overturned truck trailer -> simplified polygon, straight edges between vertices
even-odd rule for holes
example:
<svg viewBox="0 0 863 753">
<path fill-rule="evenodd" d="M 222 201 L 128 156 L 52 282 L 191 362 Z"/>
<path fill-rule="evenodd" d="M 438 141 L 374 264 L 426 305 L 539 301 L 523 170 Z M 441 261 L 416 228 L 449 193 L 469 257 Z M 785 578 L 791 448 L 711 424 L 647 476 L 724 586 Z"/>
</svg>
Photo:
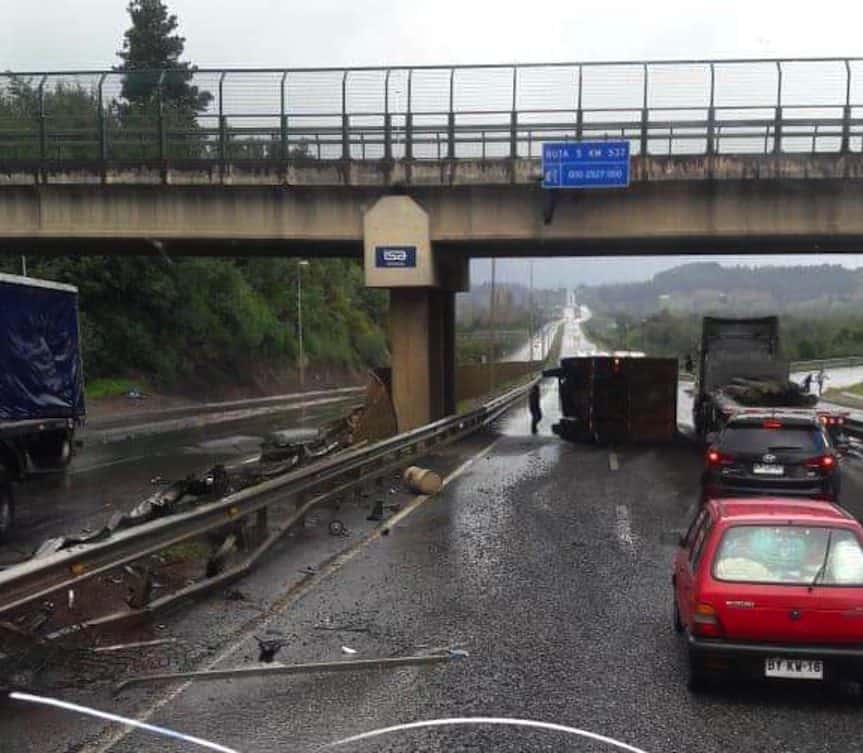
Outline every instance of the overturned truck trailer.
<svg viewBox="0 0 863 753">
<path fill-rule="evenodd" d="M 559 367 L 543 371 L 544 377 L 557 377 L 562 418 L 552 428 L 561 438 L 573 441 L 616 442 L 660 442 L 673 440 L 677 429 L 678 366 L 677 359 L 638 357 L 602 357 L 563 358 Z"/>
</svg>

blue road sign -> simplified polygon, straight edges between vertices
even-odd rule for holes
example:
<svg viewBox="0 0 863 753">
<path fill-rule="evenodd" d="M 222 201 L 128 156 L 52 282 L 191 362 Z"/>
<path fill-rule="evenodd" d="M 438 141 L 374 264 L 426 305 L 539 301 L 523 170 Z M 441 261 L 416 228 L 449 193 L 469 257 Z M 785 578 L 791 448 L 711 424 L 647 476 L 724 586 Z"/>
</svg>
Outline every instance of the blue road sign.
<svg viewBox="0 0 863 753">
<path fill-rule="evenodd" d="M 580 141 L 576 142 L 544 143 L 542 155 L 543 188 L 616 188 L 628 186 L 630 177 L 629 141 Z"/>
<path fill-rule="evenodd" d="M 416 268 L 416 247 L 412 246 L 375 246 L 375 266 L 378 268 Z"/>
</svg>

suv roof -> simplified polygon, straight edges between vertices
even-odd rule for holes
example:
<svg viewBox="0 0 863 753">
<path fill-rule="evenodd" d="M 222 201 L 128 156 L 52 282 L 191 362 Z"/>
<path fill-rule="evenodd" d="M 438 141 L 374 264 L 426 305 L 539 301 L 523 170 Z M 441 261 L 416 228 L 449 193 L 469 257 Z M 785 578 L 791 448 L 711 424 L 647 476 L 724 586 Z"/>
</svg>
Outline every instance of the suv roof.
<svg viewBox="0 0 863 753">
<path fill-rule="evenodd" d="M 827 501 L 773 497 L 754 497 L 747 498 L 713 499 L 707 503 L 715 510 L 719 519 L 724 521 L 747 522 L 776 522 L 777 518 L 797 522 L 817 523 L 832 525 L 841 522 L 857 526 L 856 521 L 845 509 L 838 505 Z"/>
<path fill-rule="evenodd" d="M 727 425 L 732 428 L 742 426 L 759 426 L 765 421 L 782 421 L 783 427 L 796 428 L 818 428 L 822 425 L 814 415 L 803 415 L 788 413 L 783 413 L 779 411 L 764 411 L 762 412 L 753 412 L 739 413 L 732 416 Z"/>
</svg>

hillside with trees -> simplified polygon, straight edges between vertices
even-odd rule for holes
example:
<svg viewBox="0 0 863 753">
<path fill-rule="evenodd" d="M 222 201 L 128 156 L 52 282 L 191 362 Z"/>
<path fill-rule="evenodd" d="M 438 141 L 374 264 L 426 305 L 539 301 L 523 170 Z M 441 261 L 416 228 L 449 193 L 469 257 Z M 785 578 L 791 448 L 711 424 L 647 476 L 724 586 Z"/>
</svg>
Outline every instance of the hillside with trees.
<svg viewBox="0 0 863 753">
<path fill-rule="evenodd" d="M 579 290 L 580 299 L 594 311 L 595 316 L 588 326 L 591 336 L 609 348 L 642 350 L 655 355 L 679 356 L 696 351 L 700 336 L 700 320 L 703 315 L 738 317 L 776 314 L 780 315 L 784 350 L 789 359 L 804 359 L 863 354 L 863 270 L 853 270 L 837 265 L 778 267 L 725 266 L 709 262 L 682 265 L 658 274 L 647 282 L 586 287 Z"/>
</svg>

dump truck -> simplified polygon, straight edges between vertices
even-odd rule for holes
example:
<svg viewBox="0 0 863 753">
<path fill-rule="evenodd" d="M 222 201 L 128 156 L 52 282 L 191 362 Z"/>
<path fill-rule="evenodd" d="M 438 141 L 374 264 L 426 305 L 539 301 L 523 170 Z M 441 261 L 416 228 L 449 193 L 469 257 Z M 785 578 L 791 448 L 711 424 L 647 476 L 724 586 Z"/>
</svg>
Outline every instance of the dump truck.
<svg viewBox="0 0 863 753">
<path fill-rule="evenodd" d="M 0 273 L 0 539 L 9 538 L 14 524 L 15 509 L 12 482 L 47 473 L 62 472 L 71 460 L 74 446 L 74 434 L 85 418 L 84 387 L 80 346 L 77 290 L 74 286 Z"/>
<path fill-rule="evenodd" d="M 572 441 L 591 441 L 603 444 L 613 442 L 661 442 L 673 440 L 677 429 L 678 365 L 675 359 L 628 356 L 593 356 L 589 357 L 562 358 L 559 367 L 545 370 L 542 376 L 557 378 L 561 413 L 561 420 L 551 428 L 559 437 Z"/>
<path fill-rule="evenodd" d="M 848 440 L 844 436 L 844 423 L 848 413 L 817 408 L 818 397 L 810 394 L 790 378 L 790 363 L 782 357 L 778 316 L 763 317 L 738 319 L 703 317 L 701 341 L 694 392 L 693 420 L 696 433 L 703 441 L 711 434 L 720 431 L 731 417 L 746 412 L 758 413 L 771 412 L 817 418 L 827 429 L 838 446 Z"/>
</svg>

